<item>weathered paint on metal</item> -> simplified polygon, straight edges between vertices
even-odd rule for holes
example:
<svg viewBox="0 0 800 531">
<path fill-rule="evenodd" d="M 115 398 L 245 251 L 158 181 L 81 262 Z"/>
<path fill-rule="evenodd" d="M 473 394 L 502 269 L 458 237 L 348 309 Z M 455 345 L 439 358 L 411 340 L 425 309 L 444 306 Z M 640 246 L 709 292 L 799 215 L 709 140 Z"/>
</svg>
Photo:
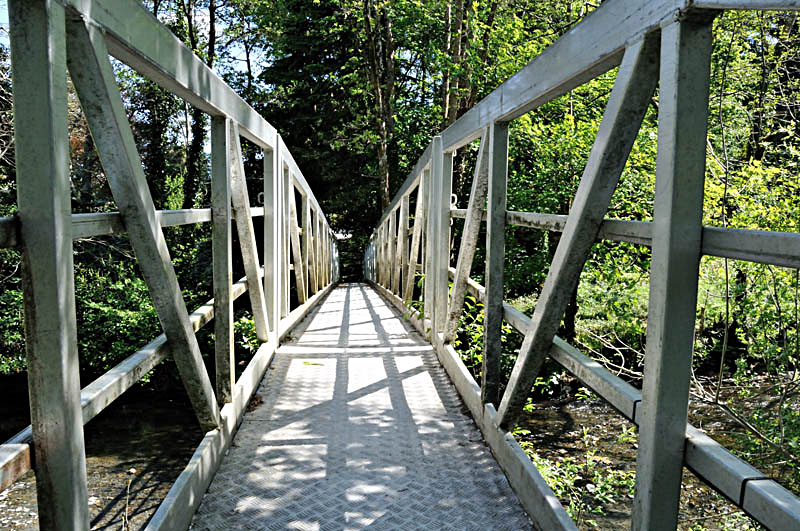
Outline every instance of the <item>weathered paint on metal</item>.
<svg viewBox="0 0 800 531">
<path fill-rule="evenodd" d="M 31 422 L 35 441 L 35 460 L 40 527 L 49 530 L 89 529 L 84 441 L 79 398 L 80 388 L 76 325 L 72 249 L 66 70 L 65 13 L 62 6 L 46 0 L 14 0 L 9 3 L 13 90 L 14 131 L 18 208 L 23 259 L 22 286 L 24 300 L 25 330 Z"/>
<path fill-rule="evenodd" d="M 530 391 L 549 350 L 570 298 L 576 287 L 582 270 L 609 205 L 658 81 L 659 45 L 657 35 L 651 35 L 630 45 L 626 51 L 578 189 L 534 312 L 530 327 L 526 332 L 525 337 L 498 411 L 501 425 L 512 426 L 527 400 Z"/>
<path fill-rule="evenodd" d="M 654 223 L 643 394 L 632 527 L 637 530 L 676 529 L 678 515 L 695 319 L 698 274 L 701 251 L 703 192 L 704 186 L 712 20 L 707 15 L 699 18 L 685 17 L 661 29 L 661 63 Z"/>
<path fill-rule="evenodd" d="M 212 253 L 215 330 L 215 365 L 216 373 L 215 382 L 218 401 L 223 404 L 232 401 L 232 389 L 235 382 L 233 339 L 232 254 L 230 149 L 230 127 L 227 118 L 212 117 L 211 124 L 211 197 L 213 223 L 212 230 Z"/>
<path fill-rule="evenodd" d="M 112 193 L 118 206 L 161 325 L 170 344 L 171 351 L 201 426 L 207 430 L 219 426 L 220 417 L 214 392 L 202 361 L 199 347 L 191 326 L 186 308 L 148 187 L 124 106 L 118 90 L 101 30 L 79 18 L 70 18 L 67 22 L 68 67 L 109 182 Z"/>
</svg>

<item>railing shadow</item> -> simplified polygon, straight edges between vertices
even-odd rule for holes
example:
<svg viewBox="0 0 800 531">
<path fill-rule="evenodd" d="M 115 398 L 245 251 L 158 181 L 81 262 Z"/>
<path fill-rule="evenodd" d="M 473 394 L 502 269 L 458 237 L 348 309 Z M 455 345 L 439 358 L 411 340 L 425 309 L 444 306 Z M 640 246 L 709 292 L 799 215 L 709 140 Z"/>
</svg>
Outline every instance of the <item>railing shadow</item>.
<svg viewBox="0 0 800 531">
<path fill-rule="evenodd" d="M 487 515 L 508 514 L 509 521 L 528 525 L 519 504 L 507 502 L 512 493 L 471 420 L 462 414 L 460 399 L 442 370 L 431 347 L 414 332 L 408 345 L 396 345 L 398 336 L 411 332 L 395 311 L 365 287 L 348 286 L 331 294 L 330 304 L 340 304 L 339 311 L 318 314 L 325 326 L 305 326 L 308 335 L 322 330 L 331 341 L 323 347 L 318 336 L 310 346 L 302 335 L 280 349 L 259 392 L 264 404 L 246 416 L 230 452 L 195 517 L 193 529 L 214 529 L 222 514 L 234 528 L 239 521 L 271 529 L 371 529 L 420 528 L 487 529 Z M 362 347 L 361 332 L 354 337 L 352 322 L 371 322 L 373 338 L 370 347 Z M 332 318 L 338 319 L 339 334 L 328 334 Z M 490 510 L 474 501 L 479 496 L 489 496 Z"/>
</svg>

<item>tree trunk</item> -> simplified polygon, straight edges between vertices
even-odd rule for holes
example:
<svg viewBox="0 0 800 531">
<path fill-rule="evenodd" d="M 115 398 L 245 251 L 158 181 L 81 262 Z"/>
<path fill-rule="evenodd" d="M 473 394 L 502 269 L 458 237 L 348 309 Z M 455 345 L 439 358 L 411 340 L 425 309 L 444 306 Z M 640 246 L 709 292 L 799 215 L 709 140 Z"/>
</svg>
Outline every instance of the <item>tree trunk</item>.
<svg viewBox="0 0 800 531">
<path fill-rule="evenodd" d="M 207 166 L 204 151 L 207 118 L 204 112 L 193 107 L 191 114 L 192 119 L 191 130 L 191 139 L 187 154 L 187 173 L 183 185 L 183 201 L 182 208 L 187 209 L 194 208 L 198 193 L 201 178 L 205 176 Z M 209 23 L 206 64 L 211 68 L 215 57 L 216 33 L 215 29 L 216 15 L 216 2 L 212 0 L 209 4 Z M 193 21 L 193 2 L 189 1 L 185 3 L 181 1 L 187 21 L 190 44 L 194 52 L 198 52 L 198 44 Z"/>
<path fill-rule="evenodd" d="M 393 38 L 391 18 L 386 6 L 381 6 L 380 13 L 371 0 L 364 0 L 364 25 L 366 41 L 367 73 L 374 91 L 376 115 L 376 130 L 378 134 L 378 162 L 379 194 L 382 212 L 391 202 L 390 191 L 389 145 L 393 134 L 394 125 L 393 119 L 393 102 L 395 85 L 394 64 L 394 54 L 395 46 Z"/>
<path fill-rule="evenodd" d="M 454 24 L 454 30 L 450 40 L 452 45 L 449 54 L 453 65 L 456 69 L 460 68 L 461 63 L 463 59 L 462 48 L 463 34 L 465 19 L 465 0 L 458 0 L 456 11 L 456 18 Z M 454 76 L 451 75 L 450 85 L 446 94 L 446 99 L 445 128 L 453 123 L 457 118 L 458 104 L 458 97 L 462 76 L 458 75 Z"/>
</svg>

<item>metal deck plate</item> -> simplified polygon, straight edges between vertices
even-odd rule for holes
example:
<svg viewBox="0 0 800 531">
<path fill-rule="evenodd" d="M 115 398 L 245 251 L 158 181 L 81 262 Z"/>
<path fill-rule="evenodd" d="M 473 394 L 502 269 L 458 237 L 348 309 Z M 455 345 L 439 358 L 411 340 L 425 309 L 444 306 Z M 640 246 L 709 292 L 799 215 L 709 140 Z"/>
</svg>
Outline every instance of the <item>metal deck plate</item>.
<svg viewBox="0 0 800 531">
<path fill-rule="evenodd" d="M 324 303 L 298 328 L 293 340 L 280 348 L 229 451 L 190 527 L 196 530 L 245 529 L 431 529 L 474 530 L 528 529 L 532 526 L 428 343 L 416 333 L 369 286 L 354 284 L 335 289 Z"/>
</svg>

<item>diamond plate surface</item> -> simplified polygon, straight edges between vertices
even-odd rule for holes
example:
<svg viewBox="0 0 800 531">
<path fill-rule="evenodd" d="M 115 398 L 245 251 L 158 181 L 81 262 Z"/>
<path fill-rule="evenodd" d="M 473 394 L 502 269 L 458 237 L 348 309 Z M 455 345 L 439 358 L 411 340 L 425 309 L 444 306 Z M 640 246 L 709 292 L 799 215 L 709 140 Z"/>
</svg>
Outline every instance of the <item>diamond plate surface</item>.
<svg viewBox="0 0 800 531">
<path fill-rule="evenodd" d="M 368 286 L 352 283 L 336 289 L 297 329 L 291 342 L 280 348 L 257 392 L 263 403 L 247 414 L 230 449 L 194 517 L 191 528 L 197 531 L 233 529 L 256 530 L 400 530 L 423 529 L 450 530 L 508 530 L 531 529 L 530 522 L 428 343 L 413 330 Z"/>
</svg>

